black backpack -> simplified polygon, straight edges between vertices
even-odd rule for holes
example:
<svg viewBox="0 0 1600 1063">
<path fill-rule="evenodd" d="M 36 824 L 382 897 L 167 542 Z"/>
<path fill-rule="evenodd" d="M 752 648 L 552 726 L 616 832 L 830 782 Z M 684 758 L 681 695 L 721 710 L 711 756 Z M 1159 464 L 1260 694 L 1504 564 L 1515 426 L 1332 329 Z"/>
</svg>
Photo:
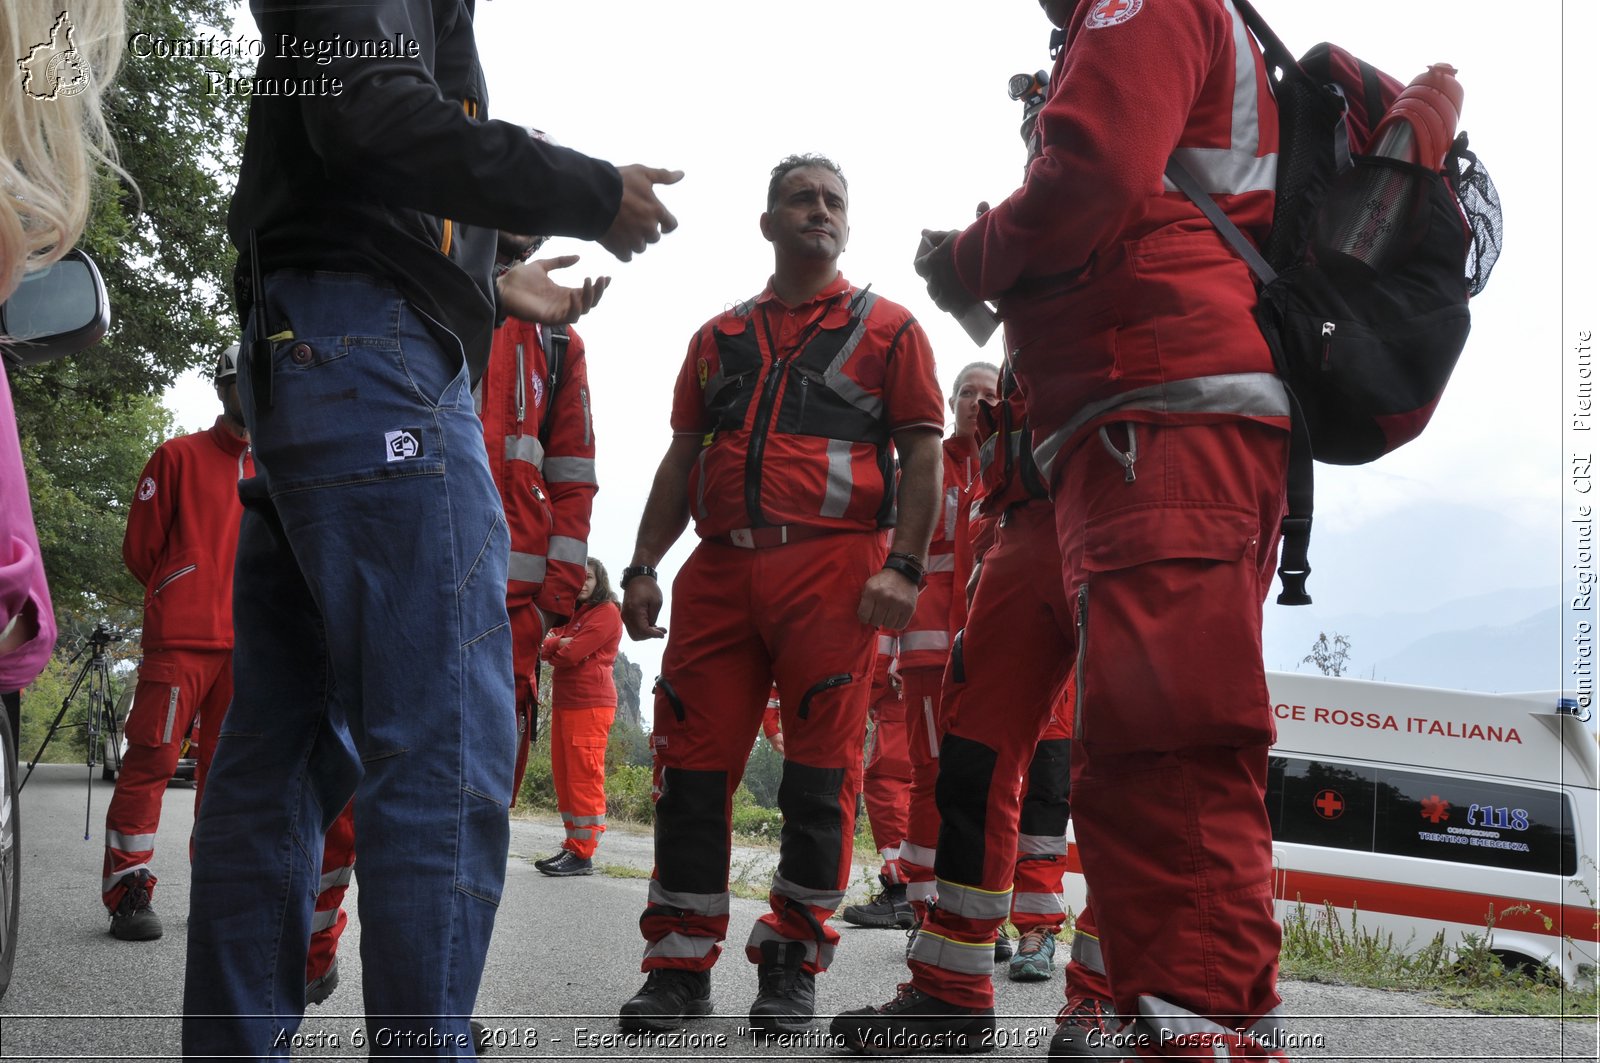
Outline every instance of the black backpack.
<svg viewBox="0 0 1600 1063">
<path fill-rule="evenodd" d="M 1320 44 L 1297 61 L 1246 0 L 1233 3 L 1263 48 L 1280 117 L 1275 213 L 1268 239 L 1259 252 L 1177 160 L 1168 160 L 1167 177 L 1201 209 L 1248 264 L 1258 280 L 1257 318 L 1290 396 L 1292 426 L 1287 514 L 1284 520 L 1279 572 L 1283 585 L 1279 605 L 1310 604 L 1305 586 L 1313 508 L 1313 459 L 1342 465 L 1365 464 L 1415 438 L 1428 422 L 1468 337 L 1468 299 L 1482 290 L 1501 247 L 1502 222 L 1498 195 L 1462 133 L 1453 143 L 1441 171 L 1365 154 L 1374 130 L 1402 88 L 1399 82 L 1334 45 Z M 1399 231 L 1387 234 L 1400 249 L 1377 271 L 1324 249 L 1361 206 L 1363 191 L 1382 180 L 1415 182 L 1411 206 Z"/>
</svg>

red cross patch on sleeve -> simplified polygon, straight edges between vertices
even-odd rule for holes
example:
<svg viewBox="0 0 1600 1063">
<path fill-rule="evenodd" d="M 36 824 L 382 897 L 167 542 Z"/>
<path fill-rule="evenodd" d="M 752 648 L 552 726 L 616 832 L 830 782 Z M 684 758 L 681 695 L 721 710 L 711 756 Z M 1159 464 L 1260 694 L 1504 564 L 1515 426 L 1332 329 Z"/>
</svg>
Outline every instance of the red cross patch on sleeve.
<svg viewBox="0 0 1600 1063">
<path fill-rule="evenodd" d="M 1129 21 L 1142 9 L 1145 0 L 1099 0 L 1091 9 L 1086 19 L 1085 25 L 1086 29 L 1099 29 L 1113 26 Z"/>
</svg>

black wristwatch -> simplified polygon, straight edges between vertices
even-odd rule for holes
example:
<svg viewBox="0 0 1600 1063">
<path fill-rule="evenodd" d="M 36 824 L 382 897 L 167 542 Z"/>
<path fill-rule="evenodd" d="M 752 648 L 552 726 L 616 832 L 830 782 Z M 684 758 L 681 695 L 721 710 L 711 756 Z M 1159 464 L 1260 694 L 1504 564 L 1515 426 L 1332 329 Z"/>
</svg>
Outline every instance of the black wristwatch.
<svg viewBox="0 0 1600 1063">
<path fill-rule="evenodd" d="M 658 582 L 658 573 L 654 567 L 644 564 L 627 566 L 622 572 L 619 581 L 620 586 L 625 589 L 630 581 L 636 577 L 645 576 Z"/>
<path fill-rule="evenodd" d="M 909 580 L 920 590 L 926 586 L 926 570 L 920 559 L 910 553 L 894 552 L 888 555 L 883 565 L 884 569 L 895 571 Z"/>
</svg>

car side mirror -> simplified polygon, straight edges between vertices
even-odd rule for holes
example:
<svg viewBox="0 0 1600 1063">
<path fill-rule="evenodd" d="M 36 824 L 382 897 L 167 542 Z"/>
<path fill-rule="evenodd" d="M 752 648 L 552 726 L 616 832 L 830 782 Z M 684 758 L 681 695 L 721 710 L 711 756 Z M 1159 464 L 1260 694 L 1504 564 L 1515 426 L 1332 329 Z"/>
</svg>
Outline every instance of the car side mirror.
<svg viewBox="0 0 1600 1063">
<path fill-rule="evenodd" d="M 27 275 L 5 303 L 0 303 L 0 350 L 8 367 L 29 366 L 74 354 L 101 340 L 110 325 L 110 310 L 104 283 L 95 262 L 81 250 L 75 249 L 47 268 Z"/>
</svg>

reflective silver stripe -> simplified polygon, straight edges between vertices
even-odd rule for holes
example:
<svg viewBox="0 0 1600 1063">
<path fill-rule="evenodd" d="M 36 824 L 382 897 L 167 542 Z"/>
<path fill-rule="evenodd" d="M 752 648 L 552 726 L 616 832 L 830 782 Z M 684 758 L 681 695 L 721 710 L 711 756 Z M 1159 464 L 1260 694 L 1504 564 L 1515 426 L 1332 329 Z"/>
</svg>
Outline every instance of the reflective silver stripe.
<svg viewBox="0 0 1600 1063">
<path fill-rule="evenodd" d="M 907 953 L 908 960 L 923 963 L 956 973 L 980 976 L 986 979 L 992 975 L 994 966 L 994 946 L 992 942 L 974 943 L 959 942 L 952 939 L 931 933 L 925 927 L 918 930 Z"/>
<path fill-rule="evenodd" d="M 897 643 L 894 636 L 884 635 L 880 634 L 878 637 L 878 654 L 893 656 L 897 649 Z"/>
<path fill-rule="evenodd" d="M 545 556 L 513 551 L 510 553 L 507 573 L 508 579 L 531 583 L 542 583 L 546 577 L 547 562 Z"/>
<path fill-rule="evenodd" d="M 987 438 L 979 447 L 979 466 L 982 473 L 986 474 L 993 464 L 997 451 L 997 441 L 1000 435 L 996 433 Z"/>
<path fill-rule="evenodd" d="M 1200 183 L 1207 192 L 1216 195 L 1231 195 L 1276 189 L 1277 155 L 1259 156 L 1261 117 L 1254 56 L 1247 27 L 1232 3 L 1224 0 L 1232 21 L 1234 53 L 1234 91 L 1231 116 L 1230 144 L 1228 148 L 1178 148 L 1172 154 Z M 1163 191 L 1177 191 L 1176 186 L 1164 178 Z"/>
<path fill-rule="evenodd" d="M 1064 897 L 1061 893 L 1019 892 L 1014 893 L 1013 908 L 1015 912 L 1056 916 L 1066 914 L 1066 909 Z"/>
<path fill-rule="evenodd" d="M 970 919 L 1003 921 L 1011 911 L 1012 891 L 1008 889 L 1000 892 L 988 891 L 938 878 L 936 886 L 940 910 Z"/>
<path fill-rule="evenodd" d="M 173 737 L 180 693 L 180 687 L 175 685 L 170 688 L 169 702 L 162 741 L 164 745 L 173 741 Z"/>
<path fill-rule="evenodd" d="M 567 817 L 569 823 L 574 826 L 583 826 L 604 825 L 606 822 L 605 814 L 600 815 Z"/>
<path fill-rule="evenodd" d="M 137 852 L 154 851 L 157 836 L 155 833 L 141 834 L 123 834 L 108 828 L 106 832 L 106 843 L 107 847 L 130 853 Z"/>
<path fill-rule="evenodd" d="M 692 914 L 708 917 L 726 916 L 729 912 L 729 893 L 697 894 L 666 890 L 656 879 L 651 879 L 648 888 L 648 905 L 675 908 Z"/>
<path fill-rule="evenodd" d="M 337 921 L 340 909 L 336 907 L 325 911 L 315 911 L 309 928 L 313 934 L 331 928 Z"/>
<path fill-rule="evenodd" d="M 955 572 L 955 558 L 953 552 L 929 555 L 925 569 L 926 573 Z"/>
<path fill-rule="evenodd" d="M 354 865 L 348 865 L 324 873 L 320 878 L 318 892 L 322 892 L 335 888 L 349 885 L 353 878 Z"/>
<path fill-rule="evenodd" d="M 1065 834 L 1047 836 L 1024 834 L 1018 834 L 1018 853 L 1030 855 L 1063 856 L 1067 853 L 1067 840 Z"/>
<path fill-rule="evenodd" d="M 545 479 L 548 484 L 566 483 L 597 484 L 595 460 L 591 458 L 571 457 L 552 457 L 545 458 L 543 469 Z"/>
<path fill-rule="evenodd" d="M 1138 1001 L 1138 1014 L 1137 1025 L 1145 1030 L 1156 1044 L 1169 1045 L 1175 1038 L 1188 1036 L 1231 1037 L 1235 1032 L 1156 996 L 1139 996 Z M 1223 1058 L 1227 1058 L 1225 1048 Z"/>
<path fill-rule="evenodd" d="M 591 828 L 583 828 L 575 827 L 567 829 L 567 835 L 569 839 L 584 841 L 591 840 L 596 837 L 598 832 Z"/>
<path fill-rule="evenodd" d="M 1238 373 L 1202 377 L 1156 385 L 1127 392 L 1082 408 L 1074 418 L 1048 436 L 1034 448 L 1034 458 L 1045 483 L 1051 483 L 1053 465 L 1063 447 L 1086 424 L 1105 415 L 1123 410 L 1152 411 L 1166 413 L 1227 413 L 1255 417 L 1287 417 L 1289 413 L 1288 397 L 1281 380 L 1271 373 Z"/>
<path fill-rule="evenodd" d="M 881 419 L 884 412 L 884 404 L 881 397 L 869 393 L 856 382 L 843 374 L 843 369 L 855 352 L 865 332 L 868 318 L 878 296 L 866 292 L 861 299 L 861 316 L 854 331 L 849 336 L 823 374 L 823 383 L 848 402 L 875 419 Z"/>
<path fill-rule="evenodd" d="M 929 868 L 933 867 L 936 854 L 936 850 L 920 846 L 906 839 L 900 846 L 900 859 L 906 864 Z"/>
<path fill-rule="evenodd" d="M 1231 149 L 1205 148 L 1178 148 L 1172 154 L 1196 179 L 1204 190 L 1213 195 L 1229 195 L 1275 190 L 1277 155 L 1257 157 L 1253 150 L 1247 154 Z M 1169 179 L 1163 176 L 1164 190 L 1175 190 Z"/>
<path fill-rule="evenodd" d="M 1072 961 L 1081 965 L 1098 974 L 1105 975 L 1105 966 L 1100 942 L 1098 938 L 1080 930 L 1074 930 L 1070 953 Z"/>
<path fill-rule="evenodd" d="M 842 375 L 835 380 L 827 381 L 827 385 L 842 398 L 875 420 L 881 420 L 884 415 L 884 404 L 881 398 L 868 392 L 852 379 Z"/>
<path fill-rule="evenodd" d="M 923 651 L 948 651 L 950 647 L 950 636 L 948 632 L 937 630 L 916 630 L 903 632 L 899 637 L 899 649 L 902 655 L 912 652 Z"/>
<path fill-rule="evenodd" d="M 803 961 L 813 962 L 818 969 L 825 970 L 831 963 L 834 956 L 834 945 L 820 944 L 813 939 L 796 939 L 783 936 L 767 924 L 759 921 L 754 925 L 747 941 L 747 947 L 759 950 L 761 945 L 768 941 L 800 944 L 803 949 Z"/>
<path fill-rule="evenodd" d="M 537 468 L 542 468 L 545 456 L 544 447 L 537 437 L 528 435 L 505 437 L 505 460 L 510 461 L 519 461 L 527 463 Z"/>
<path fill-rule="evenodd" d="M 770 891 L 776 895 L 792 899 L 812 907 L 833 910 L 843 901 L 845 894 L 844 890 L 823 890 L 799 885 L 774 873 Z"/>
<path fill-rule="evenodd" d="M 548 541 L 547 552 L 548 559 L 584 566 L 588 558 L 587 545 L 585 541 L 566 536 L 552 535 Z"/>
<path fill-rule="evenodd" d="M 959 507 L 960 490 L 955 487 L 946 488 L 944 500 L 944 538 L 952 541 L 955 537 L 956 525 Z"/>
<path fill-rule="evenodd" d="M 844 516 L 851 500 L 853 491 L 852 446 L 850 441 L 838 439 L 829 439 L 827 445 L 827 478 L 826 491 L 820 512 L 823 517 L 839 518 Z"/>
<path fill-rule="evenodd" d="M 938 899 L 938 893 L 936 883 L 931 880 L 907 882 L 907 901 L 920 902 L 930 905 Z"/>
<path fill-rule="evenodd" d="M 686 959 L 699 959 L 710 955 L 717 946 L 717 940 L 712 937 L 694 937 L 674 932 L 657 941 L 647 943 L 644 954 L 645 960 Z"/>
<path fill-rule="evenodd" d="M 146 863 L 141 863 L 126 868 L 103 878 L 101 890 L 102 894 L 109 891 L 122 879 L 141 871 L 148 871 L 150 866 Z"/>
</svg>

